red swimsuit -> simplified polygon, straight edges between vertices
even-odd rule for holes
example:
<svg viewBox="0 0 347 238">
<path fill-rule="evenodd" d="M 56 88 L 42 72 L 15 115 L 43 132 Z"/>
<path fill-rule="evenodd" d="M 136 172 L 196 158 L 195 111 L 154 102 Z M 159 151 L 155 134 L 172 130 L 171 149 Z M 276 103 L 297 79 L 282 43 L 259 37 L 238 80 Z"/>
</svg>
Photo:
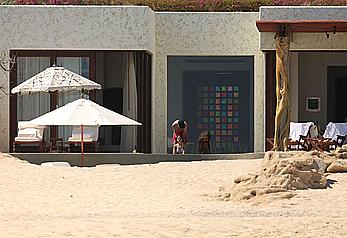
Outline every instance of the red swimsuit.
<svg viewBox="0 0 347 238">
<path fill-rule="evenodd" d="M 173 135 L 172 142 L 174 145 L 177 141 L 177 137 L 179 136 L 182 137 L 184 143 L 186 143 L 187 139 L 184 131 L 183 130 L 181 131 L 175 131 Z"/>
</svg>

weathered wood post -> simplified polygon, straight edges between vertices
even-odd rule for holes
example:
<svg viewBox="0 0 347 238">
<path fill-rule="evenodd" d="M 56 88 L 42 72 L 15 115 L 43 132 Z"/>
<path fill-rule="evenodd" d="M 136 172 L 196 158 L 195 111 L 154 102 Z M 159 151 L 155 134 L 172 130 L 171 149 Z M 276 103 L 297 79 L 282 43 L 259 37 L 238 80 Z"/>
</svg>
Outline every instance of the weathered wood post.
<svg viewBox="0 0 347 238">
<path fill-rule="evenodd" d="M 286 27 L 281 26 L 277 32 L 276 39 L 276 94 L 277 100 L 275 120 L 275 125 L 274 146 L 273 150 L 278 151 L 286 151 L 289 138 L 290 122 L 290 114 L 289 81 L 289 63 L 290 41 Z"/>
</svg>

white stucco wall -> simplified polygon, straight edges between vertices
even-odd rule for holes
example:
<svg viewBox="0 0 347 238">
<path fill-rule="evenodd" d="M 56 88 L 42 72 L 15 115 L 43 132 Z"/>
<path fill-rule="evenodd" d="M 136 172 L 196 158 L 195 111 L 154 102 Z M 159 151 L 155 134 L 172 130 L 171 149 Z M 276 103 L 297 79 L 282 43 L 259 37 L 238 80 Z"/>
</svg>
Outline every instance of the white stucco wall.
<svg viewBox="0 0 347 238">
<path fill-rule="evenodd" d="M 264 69 L 265 66 L 263 53 L 259 49 L 259 33 L 254 22 L 259 18 L 259 13 L 168 13 L 160 12 L 156 14 L 156 56 L 154 90 L 154 103 L 153 107 L 154 115 L 153 121 L 155 130 L 153 144 L 154 152 L 161 153 L 166 153 L 167 129 L 168 124 L 167 117 L 167 56 L 254 56 L 254 147 L 255 151 L 264 151 L 264 145 Z"/>
<path fill-rule="evenodd" d="M 148 7 L 90 6 L 0 6 L 0 51 L 8 52 L 12 49 L 53 50 L 144 50 L 154 53 L 155 49 L 155 16 L 153 11 Z M 9 97 L 0 92 L 0 151 L 8 151 L 9 125 Z M 0 70 L 0 87 L 4 87 L 5 91 L 9 92 L 9 78 L 8 74 Z"/>
<path fill-rule="evenodd" d="M 148 7 L 130 7 L 104 6 L 100 7 L 86 6 L 0 6 L 0 25 L 1 27 L 0 44 L 1 49 L 57 49 L 74 50 L 78 49 L 91 50 L 116 49 L 127 50 L 145 50 L 154 51 L 155 41 L 154 34 L 155 20 L 154 12 Z"/>
<path fill-rule="evenodd" d="M 110 6 L 0 6 L 0 49 L 8 52 L 12 49 L 57 50 L 146 50 L 152 54 L 153 67 L 152 72 L 152 145 L 153 153 L 166 153 L 167 103 L 167 55 L 188 56 L 254 56 L 254 145 L 255 151 L 264 151 L 264 94 L 265 83 L 264 71 L 265 66 L 263 53 L 259 49 L 259 33 L 254 23 L 259 18 L 259 13 L 166 13 L 160 12 L 155 13 L 147 7 Z M 0 93 L 1 104 L 0 102 L 0 151 L 8 151 L 9 125 L 9 97 Z M 8 91 L 9 85 L 9 77 L 7 73 L 0 72 L 0 85 Z"/>
</svg>

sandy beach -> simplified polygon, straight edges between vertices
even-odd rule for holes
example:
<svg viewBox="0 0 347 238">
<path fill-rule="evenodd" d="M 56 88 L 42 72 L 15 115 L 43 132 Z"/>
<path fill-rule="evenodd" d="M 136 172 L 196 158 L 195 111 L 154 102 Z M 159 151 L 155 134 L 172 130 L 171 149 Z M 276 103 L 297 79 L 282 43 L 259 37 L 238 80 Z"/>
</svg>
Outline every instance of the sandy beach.
<svg viewBox="0 0 347 238">
<path fill-rule="evenodd" d="M 0 237 L 347 237 L 347 173 L 332 174 L 327 177 L 335 181 L 330 188 L 295 191 L 296 196 L 290 199 L 280 200 L 265 204 L 255 205 L 245 202 L 239 203 L 214 200 L 212 195 L 217 193 L 220 186 L 229 186 L 235 176 L 258 171 L 261 165 L 261 160 L 208 161 L 198 162 L 179 162 L 126 166 L 112 165 L 89 168 L 67 167 L 47 167 L 30 164 L 0 153 Z"/>
</svg>

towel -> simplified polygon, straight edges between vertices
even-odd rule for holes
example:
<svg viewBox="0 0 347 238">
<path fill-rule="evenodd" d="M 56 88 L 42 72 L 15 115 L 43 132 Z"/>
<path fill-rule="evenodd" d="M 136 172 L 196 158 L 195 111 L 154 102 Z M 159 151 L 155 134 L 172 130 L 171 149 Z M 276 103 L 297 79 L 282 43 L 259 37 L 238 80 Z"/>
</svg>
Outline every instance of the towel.
<svg viewBox="0 0 347 238">
<path fill-rule="evenodd" d="M 300 140 L 300 136 L 307 136 L 311 126 L 315 125 L 314 124 L 313 122 L 300 123 L 290 122 L 290 128 L 289 139 L 296 141 L 298 141 Z"/>
<path fill-rule="evenodd" d="M 40 135 L 40 131 L 38 129 L 32 128 L 24 128 L 26 129 L 22 129 L 18 130 L 18 135 L 14 140 L 18 142 L 22 141 L 25 142 L 33 141 L 34 142 L 38 141 L 42 141 L 43 137 Z"/>
<path fill-rule="evenodd" d="M 331 139 L 335 141 L 337 141 L 337 136 L 346 136 L 347 134 L 347 123 L 336 123 L 330 122 L 326 127 L 323 137 L 326 138 Z"/>
</svg>

